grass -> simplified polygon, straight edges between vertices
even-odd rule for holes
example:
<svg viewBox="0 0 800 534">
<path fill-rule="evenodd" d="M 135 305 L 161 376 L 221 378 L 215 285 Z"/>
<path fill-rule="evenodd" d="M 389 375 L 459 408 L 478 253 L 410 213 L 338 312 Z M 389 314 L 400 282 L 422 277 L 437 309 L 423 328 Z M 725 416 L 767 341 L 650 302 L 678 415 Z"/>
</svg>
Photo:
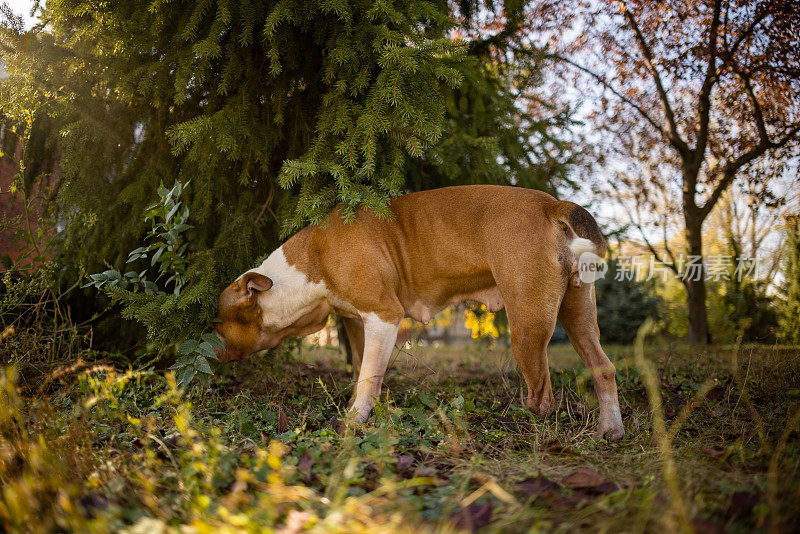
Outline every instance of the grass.
<svg viewBox="0 0 800 534">
<path fill-rule="evenodd" d="M 330 421 L 341 416 L 353 387 L 339 351 L 302 346 L 272 360 L 263 355 L 221 369 L 212 387 L 183 394 L 162 372 L 125 372 L 104 367 L 75 366 L 36 391 L 28 387 L 22 396 L 11 375 L 5 378 L 2 414 L 0 522 L 10 531 L 132 531 L 231 532 L 283 528 L 289 533 L 304 530 L 364 531 L 615 532 L 701 531 L 706 532 L 793 531 L 800 518 L 800 349 L 788 347 L 712 347 L 699 352 L 681 346 L 649 345 L 639 360 L 633 347 L 605 347 L 616 366 L 626 438 L 618 444 L 592 440 L 597 412 L 590 378 L 570 346 L 551 346 L 550 363 L 558 410 L 546 419 L 535 418 L 523 408 L 524 383 L 509 350 L 475 344 L 463 347 L 397 349 L 380 403 L 368 423 L 336 434 Z"/>
</svg>

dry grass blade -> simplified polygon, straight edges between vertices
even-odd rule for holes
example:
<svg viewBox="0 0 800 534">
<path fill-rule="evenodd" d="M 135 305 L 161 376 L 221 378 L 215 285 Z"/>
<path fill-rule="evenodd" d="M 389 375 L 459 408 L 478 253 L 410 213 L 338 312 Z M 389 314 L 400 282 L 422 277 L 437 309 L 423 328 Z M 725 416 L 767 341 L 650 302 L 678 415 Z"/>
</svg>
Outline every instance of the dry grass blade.
<svg viewBox="0 0 800 534">
<path fill-rule="evenodd" d="M 644 343 L 646 336 L 654 329 L 652 320 L 648 320 L 640 327 L 635 344 L 635 360 L 641 374 L 647 393 L 652 415 L 653 428 L 655 432 L 661 461 L 663 477 L 669 493 L 671 507 L 677 519 L 678 523 L 676 530 L 692 534 L 693 529 L 680 487 L 676 472 L 675 461 L 672 449 L 672 440 L 667 428 L 657 374 L 652 363 L 647 360 L 644 355 Z"/>
<path fill-rule="evenodd" d="M 777 496 L 778 490 L 778 471 L 781 457 L 785 452 L 790 435 L 793 433 L 800 422 L 800 405 L 798 405 L 795 410 L 791 418 L 789 419 L 770 459 L 767 477 L 768 481 L 767 490 L 767 501 L 770 509 L 771 519 L 770 532 L 775 533 L 781 531 L 780 514 L 780 503 Z"/>
</svg>

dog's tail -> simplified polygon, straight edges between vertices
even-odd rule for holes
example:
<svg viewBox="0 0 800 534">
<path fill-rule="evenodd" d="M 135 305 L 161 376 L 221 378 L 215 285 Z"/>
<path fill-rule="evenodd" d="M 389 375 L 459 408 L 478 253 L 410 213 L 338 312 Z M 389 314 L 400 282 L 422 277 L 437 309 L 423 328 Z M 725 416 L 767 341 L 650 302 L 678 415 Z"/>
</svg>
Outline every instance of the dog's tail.
<svg viewBox="0 0 800 534">
<path fill-rule="evenodd" d="M 550 220 L 560 225 L 565 232 L 569 240 L 568 245 L 569 250 L 577 257 L 587 252 L 591 252 L 602 258 L 606 255 L 606 242 L 596 221 L 586 209 L 572 202 L 566 201 L 556 201 L 545 204 L 545 212 Z"/>
</svg>

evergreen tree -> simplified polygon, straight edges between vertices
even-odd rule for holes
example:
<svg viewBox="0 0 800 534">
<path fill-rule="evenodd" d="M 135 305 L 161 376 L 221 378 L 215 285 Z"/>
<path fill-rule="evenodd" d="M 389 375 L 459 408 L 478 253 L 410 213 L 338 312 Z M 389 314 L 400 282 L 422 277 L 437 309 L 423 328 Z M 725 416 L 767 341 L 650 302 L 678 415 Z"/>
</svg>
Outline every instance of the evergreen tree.
<svg viewBox="0 0 800 534">
<path fill-rule="evenodd" d="M 602 342 L 627 345 L 634 342 L 639 326 L 649 317 L 656 317 L 658 312 L 659 300 L 655 295 L 652 281 L 638 280 L 634 277 L 623 276 L 617 278 L 619 260 L 610 253 L 608 261 L 608 274 L 595 282 L 598 322 Z"/>
<path fill-rule="evenodd" d="M 782 272 L 784 279 L 781 289 L 781 299 L 778 307 L 779 315 L 779 338 L 782 342 L 796 345 L 800 343 L 800 214 L 787 217 L 786 225 L 787 239 L 784 256 Z"/>
<path fill-rule="evenodd" d="M 388 198 L 406 191 L 459 183 L 480 182 L 506 183 L 545 188 L 563 175 L 565 146 L 552 136 L 552 127 L 567 124 L 568 116 L 537 117 L 518 106 L 516 95 L 536 83 L 535 51 L 528 50 L 518 37 L 524 5 L 513 1 L 504 6 L 506 25 L 497 35 L 484 32 L 474 3 L 459 2 L 459 12 L 472 38 L 455 40 L 449 2 L 339 0 L 328 2 L 234 0 L 97 2 L 77 0 L 50 0 L 41 10 L 42 25 L 27 32 L 12 24 L 3 28 L 1 53 L 10 78 L 0 85 L 0 113 L 17 131 L 3 130 L 16 142 L 16 132 L 37 128 L 45 142 L 30 141 L 42 150 L 26 150 L 30 181 L 54 168 L 44 164 L 46 152 L 60 154 L 59 218 L 63 226 L 56 251 L 64 263 L 96 272 L 110 265 L 120 270 L 149 229 L 143 216 L 161 185 L 188 184 L 182 201 L 189 211 L 184 292 L 154 295 L 118 288 L 115 296 L 127 305 L 128 315 L 146 323 L 154 339 L 166 342 L 186 337 L 212 318 L 220 288 L 301 225 L 319 221 L 338 202 L 348 218 L 361 206 L 385 216 Z M 134 261 L 133 269 L 145 268 L 152 259 Z"/>
</svg>

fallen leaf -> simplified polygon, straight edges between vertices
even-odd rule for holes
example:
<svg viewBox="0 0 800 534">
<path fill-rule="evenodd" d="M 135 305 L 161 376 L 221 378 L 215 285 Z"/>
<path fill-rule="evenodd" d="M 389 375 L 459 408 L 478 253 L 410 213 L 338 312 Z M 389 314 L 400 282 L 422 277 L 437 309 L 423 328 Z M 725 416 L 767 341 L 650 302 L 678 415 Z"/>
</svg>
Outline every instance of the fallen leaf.
<svg viewBox="0 0 800 534">
<path fill-rule="evenodd" d="M 589 494 L 606 494 L 616 492 L 619 488 L 615 483 L 604 480 L 600 474 L 590 469 L 585 468 L 581 468 L 567 475 L 561 480 L 561 484 L 568 488 L 576 490 L 581 490 Z"/>
<path fill-rule="evenodd" d="M 104 511 L 108 509 L 109 505 L 108 499 L 104 496 L 98 493 L 90 493 L 79 497 L 79 503 L 83 508 L 85 516 L 92 520 L 96 516 L 95 511 Z"/>
<path fill-rule="evenodd" d="M 702 451 L 712 458 L 718 459 L 722 458 L 727 455 L 727 450 L 723 448 L 715 447 L 702 447 Z"/>
<path fill-rule="evenodd" d="M 562 454 L 577 454 L 573 450 L 565 446 L 561 445 L 558 440 L 552 440 L 545 444 L 543 449 L 548 453 L 557 455 Z"/>
<path fill-rule="evenodd" d="M 590 469 L 585 468 L 581 468 L 567 475 L 561 480 L 561 484 L 571 489 L 584 489 L 598 486 L 604 482 L 604 480 L 600 474 Z"/>
<path fill-rule="evenodd" d="M 490 523 L 492 515 L 492 501 L 487 501 L 483 503 L 473 503 L 453 515 L 452 518 L 455 523 L 456 527 L 474 532 Z"/>
<path fill-rule="evenodd" d="M 516 490 L 529 496 L 531 496 L 558 491 L 560 485 L 542 476 L 534 477 L 528 478 L 519 482 L 515 486 Z"/>
<path fill-rule="evenodd" d="M 414 462 L 414 458 L 409 455 L 399 455 L 397 459 L 396 467 L 397 471 L 401 473 L 405 472 L 410 471 L 412 467 Z"/>
<path fill-rule="evenodd" d="M 277 427 L 278 433 L 282 433 L 286 431 L 288 427 L 288 420 L 286 415 L 283 410 L 282 406 L 280 406 L 278 415 L 277 420 Z"/>
<path fill-rule="evenodd" d="M 720 386 L 715 386 L 710 389 L 706 396 L 707 399 L 711 401 L 716 401 L 722 398 L 725 392 L 724 388 Z"/>
<path fill-rule="evenodd" d="M 297 471 L 302 474 L 303 481 L 307 484 L 311 481 L 312 477 L 312 473 L 311 472 L 314 461 L 313 457 L 306 452 L 299 457 L 297 465 Z"/>
</svg>

